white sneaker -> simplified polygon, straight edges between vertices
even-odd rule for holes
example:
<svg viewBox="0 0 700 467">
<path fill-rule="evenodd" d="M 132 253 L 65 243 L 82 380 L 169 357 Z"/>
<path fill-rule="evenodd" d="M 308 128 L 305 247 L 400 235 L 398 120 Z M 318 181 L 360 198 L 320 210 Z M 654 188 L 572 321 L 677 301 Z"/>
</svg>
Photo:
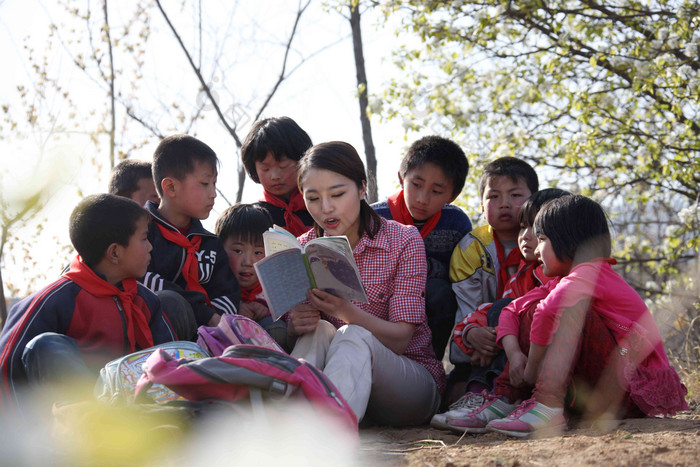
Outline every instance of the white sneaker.
<svg viewBox="0 0 700 467">
<path fill-rule="evenodd" d="M 448 411 L 440 414 L 436 414 L 431 418 L 430 426 L 437 429 L 446 430 L 451 430 L 447 423 L 447 417 L 454 418 L 463 413 L 466 413 L 479 407 L 483 404 L 485 397 L 485 391 L 482 393 L 476 393 L 468 392 L 448 407 Z"/>
</svg>

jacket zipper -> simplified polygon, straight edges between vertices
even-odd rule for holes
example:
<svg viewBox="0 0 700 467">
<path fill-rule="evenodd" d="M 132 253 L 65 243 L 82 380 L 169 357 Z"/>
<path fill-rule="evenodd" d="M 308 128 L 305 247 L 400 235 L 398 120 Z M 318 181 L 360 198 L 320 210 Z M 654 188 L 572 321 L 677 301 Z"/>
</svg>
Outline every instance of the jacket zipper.
<svg viewBox="0 0 700 467">
<path fill-rule="evenodd" d="M 113 296 L 113 299 L 117 308 L 119 312 L 120 317 L 122 321 L 123 328 L 124 342 L 124 356 L 130 353 L 128 338 L 128 331 L 127 327 L 126 318 L 123 310 L 120 304 L 117 296 Z"/>
</svg>

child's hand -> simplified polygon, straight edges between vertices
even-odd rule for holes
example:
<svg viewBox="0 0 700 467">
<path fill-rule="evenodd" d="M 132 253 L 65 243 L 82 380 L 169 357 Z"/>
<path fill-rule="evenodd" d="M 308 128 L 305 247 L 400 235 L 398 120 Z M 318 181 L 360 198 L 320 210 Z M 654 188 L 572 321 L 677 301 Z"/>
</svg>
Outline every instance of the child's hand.
<svg viewBox="0 0 700 467">
<path fill-rule="evenodd" d="M 467 344 L 483 355 L 493 357 L 497 354 L 499 349 L 496 345 L 496 332 L 494 328 L 486 326 L 487 327 L 473 327 L 469 329 L 466 336 Z"/>
<path fill-rule="evenodd" d="M 268 315 L 269 311 L 268 307 L 257 301 L 246 303 L 241 303 L 240 308 L 239 314 L 243 316 L 247 317 L 253 320 L 257 321 L 263 318 Z"/>
<path fill-rule="evenodd" d="M 527 363 L 527 358 L 521 351 L 509 355 L 508 365 L 509 363 L 509 375 L 511 384 L 516 387 L 519 387 L 527 384 L 525 377 L 525 370 Z"/>
<path fill-rule="evenodd" d="M 494 355 L 487 355 L 475 350 L 471 356 L 471 364 L 474 366 L 478 366 L 485 367 L 491 364 L 494 358 Z"/>
<path fill-rule="evenodd" d="M 299 336 L 315 330 L 320 319 L 320 313 L 318 309 L 308 303 L 302 303 L 294 307 L 289 311 L 288 334 L 292 336 Z"/>
</svg>

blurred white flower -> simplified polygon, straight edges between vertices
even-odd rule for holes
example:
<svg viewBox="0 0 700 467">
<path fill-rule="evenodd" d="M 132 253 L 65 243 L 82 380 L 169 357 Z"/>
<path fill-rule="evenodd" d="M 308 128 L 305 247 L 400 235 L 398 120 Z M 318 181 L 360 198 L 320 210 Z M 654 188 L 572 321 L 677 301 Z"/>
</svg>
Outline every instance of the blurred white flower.
<svg viewBox="0 0 700 467">
<path fill-rule="evenodd" d="M 659 41 L 665 41 L 668 36 L 669 32 L 668 28 L 666 27 L 661 27 L 657 32 L 656 36 Z"/>
<path fill-rule="evenodd" d="M 698 54 L 698 43 L 696 42 L 691 42 L 687 43 L 684 49 L 684 53 L 688 56 L 692 58 L 696 58 Z"/>
<path fill-rule="evenodd" d="M 686 225 L 691 225 L 697 223 L 700 211 L 697 203 L 682 209 L 678 212 L 678 216 L 681 222 Z"/>
<path fill-rule="evenodd" d="M 585 144 L 588 140 L 588 139 L 587 135 L 583 132 L 578 132 L 573 135 L 572 140 L 574 143 L 579 144 Z"/>
</svg>

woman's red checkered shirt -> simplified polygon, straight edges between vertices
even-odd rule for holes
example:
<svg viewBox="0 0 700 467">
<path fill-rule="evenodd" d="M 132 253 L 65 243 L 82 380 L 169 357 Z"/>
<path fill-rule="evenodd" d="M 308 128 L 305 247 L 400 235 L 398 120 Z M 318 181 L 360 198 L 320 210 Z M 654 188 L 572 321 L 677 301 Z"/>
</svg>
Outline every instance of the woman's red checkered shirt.
<svg viewBox="0 0 700 467">
<path fill-rule="evenodd" d="M 417 229 L 413 226 L 408 226 L 382 218 L 380 230 L 372 240 L 365 232 L 353 250 L 354 258 L 358 266 L 369 300 L 368 304 L 352 302 L 370 314 L 391 322 L 405 322 L 417 325 L 415 331 L 403 355 L 422 365 L 431 373 L 440 391 L 444 391 L 445 381 L 445 373 L 442 364 L 435 358 L 431 343 L 431 331 L 427 324 L 425 309 L 425 288 L 427 272 L 427 265 L 423 241 Z M 299 238 L 303 246 L 316 237 L 313 229 Z M 346 323 L 333 317 L 323 316 L 338 328 Z"/>
</svg>

